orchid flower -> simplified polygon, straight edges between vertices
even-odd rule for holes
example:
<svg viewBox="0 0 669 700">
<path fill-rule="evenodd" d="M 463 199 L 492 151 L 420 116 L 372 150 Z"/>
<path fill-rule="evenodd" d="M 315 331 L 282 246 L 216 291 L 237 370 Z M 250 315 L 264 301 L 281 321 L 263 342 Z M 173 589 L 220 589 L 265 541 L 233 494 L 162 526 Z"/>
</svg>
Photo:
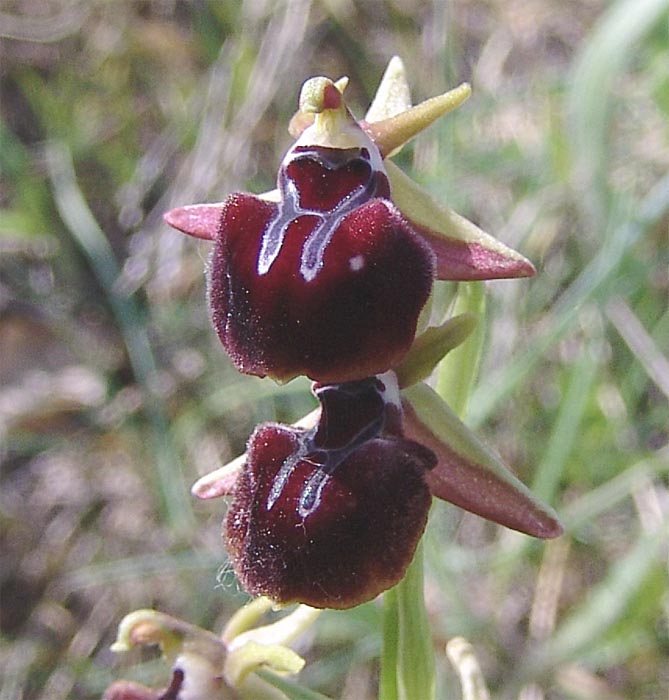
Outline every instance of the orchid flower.
<svg viewBox="0 0 669 700">
<path fill-rule="evenodd" d="M 300 374 L 328 384 L 359 379 L 387 371 L 400 362 L 413 342 L 419 314 L 428 298 L 434 280 L 471 280 L 529 276 L 535 272 L 530 262 L 432 198 L 386 158 L 437 118 L 461 104 L 471 93 L 467 84 L 410 108 L 402 61 L 393 58 L 365 121 L 355 121 L 342 96 L 348 79 L 311 78 L 302 88 L 299 109 L 290 126 L 297 139 L 279 166 L 277 190 L 259 196 L 235 192 L 221 203 L 183 206 L 165 214 L 167 223 L 185 233 L 214 242 L 209 269 L 209 301 L 213 323 L 226 350 L 240 371 L 286 381 Z"/>
<path fill-rule="evenodd" d="M 300 671 L 305 662 L 299 655 L 287 646 L 302 634 L 318 616 L 319 611 L 305 606 L 300 606 L 276 622 L 255 628 L 255 623 L 272 608 L 272 602 L 265 598 L 258 598 L 242 608 L 231 618 L 221 636 L 163 613 L 148 609 L 135 611 L 124 618 L 119 626 L 117 639 L 111 649 L 119 654 L 138 646 L 158 646 L 172 669 L 171 680 L 165 689 L 154 689 L 129 681 L 116 681 L 105 691 L 104 700 L 227 700 L 234 697 L 240 700 L 283 700 L 285 695 L 261 679 L 254 671 L 268 669 L 279 675 L 292 675 Z"/>
</svg>

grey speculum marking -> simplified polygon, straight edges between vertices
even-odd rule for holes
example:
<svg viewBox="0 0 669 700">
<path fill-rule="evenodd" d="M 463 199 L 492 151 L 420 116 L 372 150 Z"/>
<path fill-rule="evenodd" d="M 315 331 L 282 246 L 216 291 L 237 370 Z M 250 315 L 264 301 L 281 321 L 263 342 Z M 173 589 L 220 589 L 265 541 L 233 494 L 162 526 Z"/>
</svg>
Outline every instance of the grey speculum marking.
<svg viewBox="0 0 669 700">
<path fill-rule="evenodd" d="M 353 192 L 342 199 L 334 208 L 327 211 L 302 207 L 299 202 L 299 193 L 295 184 L 286 174 L 287 168 L 292 159 L 282 166 L 278 183 L 281 196 L 276 216 L 270 221 L 263 235 L 257 262 L 257 274 L 263 275 L 268 273 L 281 251 L 288 228 L 295 219 L 304 216 L 315 217 L 318 221 L 304 243 L 300 263 L 300 273 L 304 280 L 309 282 L 315 279 L 322 266 L 326 249 L 343 218 L 361 205 L 375 196 L 377 185 L 375 174 L 366 149 L 332 149 L 328 152 L 318 148 L 303 148 L 296 151 L 295 160 L 303 158 L 313 160 L 331 171 L 343 166 L 355 159 L 359 159 L 370 165 L 370 176 L 366 184 L 358 186 Z"/>
</svg>

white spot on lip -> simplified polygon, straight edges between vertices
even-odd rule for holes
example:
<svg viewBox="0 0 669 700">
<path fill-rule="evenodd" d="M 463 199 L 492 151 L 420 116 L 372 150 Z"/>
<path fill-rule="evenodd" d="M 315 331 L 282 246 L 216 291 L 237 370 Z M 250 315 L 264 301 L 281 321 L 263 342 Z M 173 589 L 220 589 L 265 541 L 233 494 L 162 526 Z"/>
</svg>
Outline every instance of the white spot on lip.
<svg viewBox="0 0 669 700">
<path fill-rule="evenodd" d="M 355 272 L 359 271 L 363 269 L 365 265 L 365 261 L 364 256 L 359 254 L 349 259 L 349 266 L 351 270 Z"/>
</svg>

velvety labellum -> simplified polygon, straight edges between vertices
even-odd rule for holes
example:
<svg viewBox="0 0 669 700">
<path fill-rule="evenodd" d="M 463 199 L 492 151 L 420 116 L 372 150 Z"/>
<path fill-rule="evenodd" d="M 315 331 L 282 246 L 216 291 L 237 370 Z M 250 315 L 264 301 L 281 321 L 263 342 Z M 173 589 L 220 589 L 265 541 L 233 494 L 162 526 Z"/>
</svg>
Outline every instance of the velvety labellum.
<svg viewBox="0 0 669 700">
<path fill-rule="evenodd" d="M 388 183 L 384 173 L 373 169 L 368 150 L 298 147 L 284 160 L 279 177 L 280 203 L 269 202 L 244 193 L 230 196 L 223 206 L 210 268 L 210 302 L 215 328 L 240 371 L 286 380 L 302 373 L 320 382 L 341 382 L 378 374 L 397 363 L 408 349 L 414 337 L 418 315 L 431 290 L 433 275 L 433 254 L 388 199 Z"/>
<path fill-rule="evenodd" d="M 253 595 L 265 595 L 281 603 L 298 601 L 317 607 L 347 608 L 373 598 L 402 578 L 425 526 L 431 497 L 424 475 L 437 461 L 431 451 L 392 432 L 400 424 L 396 406 L 386 401 L 377 379 L 317 389 L 324 409 L 318 426 L 308 431 L 275 424 L 265 424 L 256 429 L 249 442 L 247 460 L 238 481 L 226 523 L 226 540 L 233 567 L 244 588 Z"/>
</svg>

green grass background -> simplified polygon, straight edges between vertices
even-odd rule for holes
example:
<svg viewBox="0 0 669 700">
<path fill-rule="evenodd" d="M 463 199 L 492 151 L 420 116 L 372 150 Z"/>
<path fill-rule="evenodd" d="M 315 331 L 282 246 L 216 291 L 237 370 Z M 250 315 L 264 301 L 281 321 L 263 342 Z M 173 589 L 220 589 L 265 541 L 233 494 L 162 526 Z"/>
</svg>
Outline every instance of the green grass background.
<svg viewBox="0 0 669 700">
<path fill-rule="evenodd" d="M 148 605 L 216 630 L 245 599 L 227 568 L 219 534 L 223 502 L 194 503 L 187 492 L 194 479 L 240 453 L 251 430 L 262 419 L 294 420 L 313 406 L 305 380 L 279 386 L 236 373 L 209 328 L 202 272 L 208 245 L 183 238 L 160 222 L 163 211 L 179 204 L 220 200 L 231 190 L 269 190 L 289 138 L 286 128 L 303 80 L 312 75 L 351 76 L 347 98 L 361 117 L 390 55 L 401 54 L 409 68 L 415 101 L 470 80 L 475 94 L 465 106 L 430 129 L 400 157 L 403 166 L 439 197 L 536 262 L 539 273 L 533 280 L 488 283 L 487 345 L 467 418 L 535 490 L 562 513 L 568 534 L 546 545 L 501 529 L 439 502 L 433 509 L 426 542 L 427 598 L 437 653 L 440 698 L 460 698 L 459 684 L 443 650 L 449 638 L 463 634 L 473 644 L 494 699 L 655 700 L 669 693 L 668 562 L 669 472 L 669 25 L 665 0 L 453 0 L 197 1 L 11 0 L 0 4 L 0 459 L 1 700 L 98 698 L 110 680 L 123 676 L 161 685 L 167 671 L 150 652 L 115 659 L 108 649 L 123 614 Z M 317 624 L 300 682 L 335 698 L 365 700 L 376 695 L 381 614 L 374 602 L 345 613 L 327 613 Z"/>
</svg>

